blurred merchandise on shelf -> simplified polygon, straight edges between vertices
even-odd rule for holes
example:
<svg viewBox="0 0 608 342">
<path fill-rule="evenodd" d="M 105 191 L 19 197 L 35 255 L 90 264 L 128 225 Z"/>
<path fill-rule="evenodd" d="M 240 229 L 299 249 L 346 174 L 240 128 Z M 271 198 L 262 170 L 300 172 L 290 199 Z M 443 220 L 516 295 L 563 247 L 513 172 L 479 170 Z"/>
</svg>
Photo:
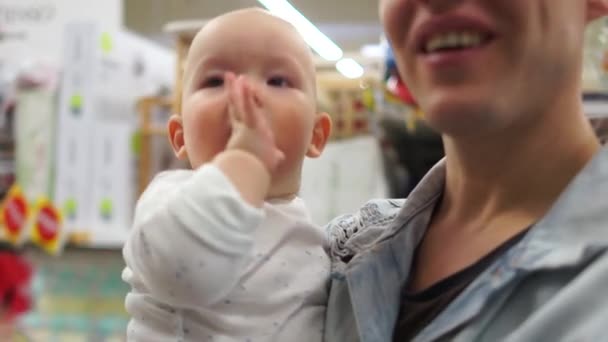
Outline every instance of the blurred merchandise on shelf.
<svg viewBox="0 0 608 342">
<path fill-rule="evenodd" d="M 62 219 L 52 203 L 54 181 L 53 176 L 55 157 L 56 110 L 57 106 L 56 102 L 58 71 L 54 68 L 39 64 L 26 66 L 20 70 L 17 80 L 17 98 L 14 125 L 16 148 L 16 175 L 17 185 L 12 191 L 14 195 L 8 196 L 2 207 L 4 215 L 4 226 L 9 228 L 13 225 L 22 231 L 13 242 L 19 244 L 25 243 L 27 238 L 52 254 L 58 253 L 66 239 L 65 229 L 61 225 Z M 22 211 L 21 215 L 15 215 L 14 210 Z M 23 217 L 23 222 L 19 222 L 18 217 Z M 9 221 L 13 215 L 13 222 Z M 21 203 L 26 205 L 17 205 Z"/>
<path fill-rule="evenodd" d="M 372 80 L 359 79 L 351 80 L 338 77 L 334 74 L 319 74 L 317 78 L 318 98 L 320 109 L 330 114 L 332 121 L 332 130 L 331 139 L 346 139 L 361 135 L 367 135 L 370 133 L 369 126 L 369 119 L 370 113 L 365 104 L 365 97 L 366 89 L 371 86 Z"/>
<path fill-rule="evenodd" d="M 405 198 L 418 183 L 430 168 L 438 162 L 444 156 L 443 145 L 440 135 L 429 128 L 424 121 L 424 116 L 398 72 L 391 49 L 386 45 L 386 52 L 385 70 L 382 82 L 375 89 L 375 98 L 373 102 L 372 131 L 381 144 L 384 163 L 391 197 L 400 198 Z"/>
<path fill-rule="evenodd" d="M 31 306 L 30 291 L 30 282 L 32 274 L 32 269 L 29 263 L 10 245 L 0 242 L 0 273 L 3 277 L 0 277 L 0 341 L 14 341 L 16 334 L 16 327 L 22 315 L 28 311 Z"/>
<path fill-rule="evenodd" d="M 121 279 L 121 274 L 124 264 L 120 251 L 75 249 L 68 248 L 60 258 L 49 258 L 38 250 L 28 249 L 26 255 L 36 266 L 36 272 L 32 280 L 33 310 L 20 320 L 17 328 L 34 341 L 55 341 L 59 342 L 70 341 L 124 341 L 128 317 L 124 308 L 124 297 L 129 288 Z"/>
<path fill-rule="evenodd" d="M 52 199 L 53 189 L 53 180 L 54 155 L 56 123 L 56 100 L 58 71 L 53 68 L 38 65 L 25 69 L 19 74 L 17 82 L 18 88 L 14 123 L 15 129 L 16 155 L 16 179 L 27 198 L 32 200 L 42 197 Z"/>
<path fill-rule="evenodd" d="M 0 69 L 0 198 L 4 197 L 14 182 L 15 178 L 15 145 L 13 127 L 13 122 L 15 113 L 16 99 L 15 100 L 16 93 L 15 89 L 16 85 L 15 73 L 9 71 L 4 69 Z"/>
<path fill-rule="evenodd" d="M 31 219 L 28 226 L 30 241 L 52 255 L 57 255 L 62 252 L 63 247 L 67 241 L 68 235 L 64 225 L 64 219 L 62 214 L 53 204 L 50 200 L 42 197 L 34 201 L 32 207 Z"/>
<path fill-rule="evenodd" d="M 30 297 L 29 288 L 32 271 L 30 264 L 11 246 L 0 242 L 0 273 L 2 276 L 0 279 L 0 321 L 12 321 L 29 309 L 30 305 Z"/>
<path fill-rule="evenodd" d="M 593 23 L 588 26 L 586 35 L 584 48 L 583 85 L 585 92 L 604 92 L 608 91 L 608 28 L 607 24 L 608 22 L 606 18 L 602 18 Z"/>
<path fill-rule="evenodd" d="M 16 184 L 9 189 L 9 191 L 0 203 L 0 236 L 2 240 L 8 242 L 14 247 L 20 247 L 26 242 L 29 235 L 28 224 L 30 220 L 32 211 L 28 202 L 20 187 Z"/>
</svg>

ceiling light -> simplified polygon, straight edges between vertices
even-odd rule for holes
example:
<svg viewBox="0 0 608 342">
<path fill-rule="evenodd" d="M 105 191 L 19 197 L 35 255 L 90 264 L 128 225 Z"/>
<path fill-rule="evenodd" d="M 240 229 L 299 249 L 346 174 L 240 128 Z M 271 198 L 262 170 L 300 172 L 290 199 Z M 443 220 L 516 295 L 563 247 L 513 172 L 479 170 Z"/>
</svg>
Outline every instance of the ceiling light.
<svg viewBox="0 0 608 342">
<path fill-rule="evenodd" d="M 342 74 L 346 77 L 353 79 L 359 78 L 364 75 L 364 70 L 362 66 L 353 59 L 351 58 L 346 58 L 339 60 L 336 64 L 336 69 Z"/>
<path fill-rule="evenodd" d="M 333 41 L 326 36 L 313 24 L 286 0 L 257 0 L 272 13 L 291 23 L 300 33 L 306 42 L 318 55 L 327 60 L 332 61 L 336 61 L 343 57 L 343 52 L 340 47 L 336 45 Z"/>
<path fill-rule="evenodd" d="M 386 52 L 385 54 L 386 48 L 381 44 L 368 44 L 361 47 L 360 51 L 361 55 L 368 58 L 384 58 L 386 54 Z"/>
</svg>

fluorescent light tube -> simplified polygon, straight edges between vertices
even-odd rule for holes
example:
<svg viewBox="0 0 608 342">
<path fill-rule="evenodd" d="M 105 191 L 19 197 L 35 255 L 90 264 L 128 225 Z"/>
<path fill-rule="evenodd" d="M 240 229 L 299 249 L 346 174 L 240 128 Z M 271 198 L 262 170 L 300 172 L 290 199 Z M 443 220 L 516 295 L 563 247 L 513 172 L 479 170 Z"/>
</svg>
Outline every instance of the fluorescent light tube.
<svg viewBox="0 0 608 342">
<path fill-rule="evenodd" d="M 330 39 L 326 36 L 313 24 L 286 0 L 257 0 L 272 13 L 291 23 L 300 33 L 308 45 L 321 57 L 329 61 L 336 61 L 341 59 L 343 55 L 343 50 Z"/>
<path fill-rule="evenodd" d="M 354 79 L 359 78 L 364 75 L 364 70 L 361 65 L 351 58 L 345 58 L 340 60 L 336 64 L 336 69 L 343 75 L 348 78 Z"/>
</svg>

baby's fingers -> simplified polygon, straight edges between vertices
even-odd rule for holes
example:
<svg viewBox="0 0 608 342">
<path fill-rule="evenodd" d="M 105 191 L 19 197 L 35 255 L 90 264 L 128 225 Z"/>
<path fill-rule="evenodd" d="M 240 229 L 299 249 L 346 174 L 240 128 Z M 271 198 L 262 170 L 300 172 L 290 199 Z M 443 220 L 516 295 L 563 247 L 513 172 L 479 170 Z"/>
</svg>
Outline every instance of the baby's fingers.
<svg viewBox="0 0 608 342">
<path fill-rule="evenodd" d="M 234 74 L 230 73 L 227 73 L 224 80 L 226 89 L 228 92 L 228 113 L 230 121 L 233 125 L 238 122 L 242 121 L 242 117 L 237 105 L 238 101 L 238 96 L 236 84 L 236 80 Z"/>
<path fill-rule="evenodd" d="M 272 116 L 269 107 L 264 106 L 263 95 L 263 90 L 257 89 L 252 95 L 252 104 L 255 109 L 255 111 L 257 118 L 257 125 L 263 133 L 267 133 L 269 132 L 272 136 L 272 131 L 271 124 Z"/>
<path fill-rule="evenodd" d="M 244 102 L 244 76 L 240 76 L 236 78 L 233 84 L 233 103 L 236 114 L 240 122 L 245 122 L 246 118 L 246 114 Z"/>
<path fill-rule="evenodd" d="M 259 117 L 258 109 L 254 102 L 254 90 L 248 82 L 242 81 L 243 101 L 243 105 L 244 109 L 243 116 L 243 120 L 248 127 L 253 129 L 257 126 L 260 118 Z"/>
</svg>

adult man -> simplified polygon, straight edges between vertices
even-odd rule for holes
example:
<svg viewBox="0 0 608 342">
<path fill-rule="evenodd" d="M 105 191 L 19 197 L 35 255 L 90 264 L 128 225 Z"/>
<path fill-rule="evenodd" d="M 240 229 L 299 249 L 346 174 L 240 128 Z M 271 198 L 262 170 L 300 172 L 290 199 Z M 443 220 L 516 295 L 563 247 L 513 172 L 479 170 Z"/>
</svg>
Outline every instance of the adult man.
<svg viewBox="0 0 608 342">
<path fill-rule="evenodd" d="M 608 319 L 608 229 L 608 151 L 601 148 L 582 111 L 581 94 L 582 49 L 585 26 L 591 20 L 608 13 L 608 5 L 602 0 L 380 0 L 380 15 L 389 40 L 394 49 L 400 71 L 427 116 L 427 122 L 442 134 L 447 158 L 434 168 L 406 201 L 370 201 L 359 213 L 339 218 L 329 225 L 329 231 L 343 238 L 331 247 L 335 261 L 325 337 L 330 341 L 435 341 L 439 340 L 520 341 L 594 340 L 605 338 Z"/>
</svg>

